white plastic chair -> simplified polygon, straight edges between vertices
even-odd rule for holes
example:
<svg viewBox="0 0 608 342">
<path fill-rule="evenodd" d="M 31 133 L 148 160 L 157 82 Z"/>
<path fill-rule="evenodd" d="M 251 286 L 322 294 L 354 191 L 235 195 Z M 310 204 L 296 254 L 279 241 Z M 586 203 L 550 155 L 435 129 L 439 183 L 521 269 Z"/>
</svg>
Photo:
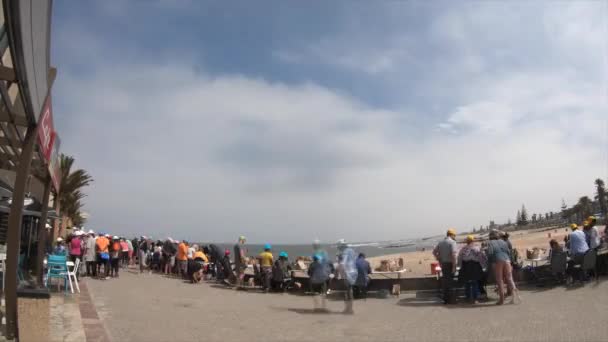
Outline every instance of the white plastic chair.
<svg viewBox="0 0 608 342">
<path fill-rule="evenodd" d="M 66 268 L 68 269 L 68 279 L 71 292 L 72 293 L 74 293 L 72 281 L 72 278 L 78 292 L 79 294 L 80 292 L 78 281 L 77 274 L 80 264 L 80 258 L 77 258 L 74 264 L 74 266 L 70 271 L 70 267 Z"/>
</svg>

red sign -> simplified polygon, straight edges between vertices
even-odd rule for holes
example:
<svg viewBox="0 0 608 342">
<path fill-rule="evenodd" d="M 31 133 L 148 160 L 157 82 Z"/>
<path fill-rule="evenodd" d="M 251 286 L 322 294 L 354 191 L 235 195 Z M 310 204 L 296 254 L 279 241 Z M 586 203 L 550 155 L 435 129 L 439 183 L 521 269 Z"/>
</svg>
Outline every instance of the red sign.
<svg viewBox="0 0 608 342">
<path fill-rule="evenodd" d="M 50 163 L 54 139 L 54 130 L 52 112 L 52 107 L 51 98 L 49 94 L 46 99 L 40 116 L 38 132 L 38 139 L 41 151 L 46 163 Z"/>
<path fill-rule="evenodd" d="M 61 169 L 59 152 L 60 142 L 59 136 L 53 131 L 52 138 L 52 151 L 50 161 L 48 165 L 49 174 L 50 174 L 53 185 L 56 191 L 59 192 L 61 180 Z"/>
</svg>

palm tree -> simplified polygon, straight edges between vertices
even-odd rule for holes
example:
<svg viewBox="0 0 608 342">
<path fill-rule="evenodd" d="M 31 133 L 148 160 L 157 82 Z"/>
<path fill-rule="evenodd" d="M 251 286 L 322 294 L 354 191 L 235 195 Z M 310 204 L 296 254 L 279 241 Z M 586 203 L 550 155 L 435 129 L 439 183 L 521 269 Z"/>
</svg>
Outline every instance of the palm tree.
<svg viewBox="0 0 608 342">
<path fill-rule="evenodd" d="M 591 199 L 587 196 L 584 196 L 579 199 L 579 201 L 575 207 L 578 207 L 577 212 L 580 216 L 579 215 L 580 222 L 589 216 L 591 216 L 593 212 L 593 208 Z"/>
<path fill-rule="evenodd" d="M 53 229 L 53 238 L 62 235 L 67 226 L 68 221 L 81 221 L 80 212 L 82 205 L 81 201 L 86 195 L 79 191 L 93 182 L 93 178 L 84 170 L 80 169 L 72 171 L 74 160 L 72 156 L 61 154 L 60 159 L 61 180 L 59 192 L 53 189 L 53 195 L 56 212 L 62 217 L 61 230 L 56 223 Z"/>
<path fill-rule="evenodd" d="M 604 217 L 604 219 L 606 219 L 608 212 L 608 208 L 607 203 L 608 199 L 608 195 L 606 192 L 605 185 L 602 179 L 599 178 L 595 180 L 596 188 L 596 194 L 595 199 L 599 202 L 600 210 Z"/>
</svg>

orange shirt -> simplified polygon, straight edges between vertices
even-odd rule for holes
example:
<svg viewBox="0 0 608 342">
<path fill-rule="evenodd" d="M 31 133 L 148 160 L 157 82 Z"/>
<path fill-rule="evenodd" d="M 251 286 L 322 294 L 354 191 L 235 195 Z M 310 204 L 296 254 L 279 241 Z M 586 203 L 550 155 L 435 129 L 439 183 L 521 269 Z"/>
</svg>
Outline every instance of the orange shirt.
<svg viewBox="0 0 608 342">
<path fill-rule="evenodd" d="M 109 240 L 107 238 L 103 237 L 99 237 L 98 239 L 97 237 L 96 243 L 97 249 L 99 253 L 108 253 Z"/>
<path fill-rule="evenodd" d="M 193 256 L 193 259 L 201 258 L 204 262 L 208 262 L 208 257 L 203 253 L 205 252 L 200 251 L 196 251 Z"/>
<path fill-rule="evenodd" d="M 177 260 L 183 261 L 187 260 L 188 248 L 186 244 L 182 242 L 178 245 L 178 249 L 176 257 Z"/>
</svg>

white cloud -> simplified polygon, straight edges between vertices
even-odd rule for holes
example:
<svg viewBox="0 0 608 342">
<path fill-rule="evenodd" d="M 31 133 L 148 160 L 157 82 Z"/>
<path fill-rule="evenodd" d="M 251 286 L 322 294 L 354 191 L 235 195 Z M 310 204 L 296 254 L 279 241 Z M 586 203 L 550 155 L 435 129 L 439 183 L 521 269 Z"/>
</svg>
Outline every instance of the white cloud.
<svg viewBox="0 0 608 342">
<path fill-rule="evenodd" d="M 426 52 L 436 68 L 418 69 L 428 61 L 410 52 L 421 43 L 398 30 L 388 37 L 348 40 L 349 31 L 336 33 L 335 38 L 304 44 L 306 50 L 277 49 L 273 57 L 295 65 L 307 62 L 310 55 L 338 69 L 357 70 L 396 85 L 395 94 L 422 91 L 430 98 L 449 98 L 449 109 L 437 116 L 428 115 L 429 102 L 390 110 L 367 104 L 343 91 L 326 88 L 313 82 L 291 84 L 232 74 L 195 73 L 177 58 L 168 63 L 110 64 L 92 58 L 93 73 L 79 74 L 69 70 L 58 79 L 56 96 L 70 99 L 55 110 L 69 120 L 62 121 L 63 148 L 97 179 L 87 202 L 93 228 L 209 240 L 231 240 L 242 233 L 256 241 L 305 242 L 313 238 L 361 240 L 411 237 L 436 234 L 447 227 L 470 228 L 491 220 L 506 221 L 524 203 L 531 212 L 555 211 L 564 197 L 571 204 L 578 195 L 592 193 L 594 178 L 606 175 L 606 83 L 587 70 L 605 75 L 608 69 L 599 57 L 603 41 L 601 19 L 578 27 L 579 7 L 567 11 L 568 24 L 563 28 L 553 25 L 561 19 L 556 7 L 537 24 L 523 19 L 535 17 L 517 7 L 504 13 L 494 4 L 467 8 L 472 14 L 442 10 L 427 32 L 435 43 L 446 42 L 446 59 L 438 58 L 432 47 Z M 537 43 L 547 50 L 547 63 L 538 63 L 539 56 L 530 51 L 530 60 L 516 56 L 526 51 L 516 41 L 527 25 L 533 37 L 549 37 Z M 413 116 L 436 130 L 404 126 L 403 121 Z M 491 47 L 504 46 L 498 51 L 487 49 L 488 38 L 494 35 L 507 43 L 489 41 Z M 420 85 L 403 76 L 417 72 L 423 74 Z M 585 64 L 580 73 L 561 66 Z M 581 53 L 566 53 L 572 45 Z M 558 31 L 547 36 L 547 27 Z"/>
</svg>

